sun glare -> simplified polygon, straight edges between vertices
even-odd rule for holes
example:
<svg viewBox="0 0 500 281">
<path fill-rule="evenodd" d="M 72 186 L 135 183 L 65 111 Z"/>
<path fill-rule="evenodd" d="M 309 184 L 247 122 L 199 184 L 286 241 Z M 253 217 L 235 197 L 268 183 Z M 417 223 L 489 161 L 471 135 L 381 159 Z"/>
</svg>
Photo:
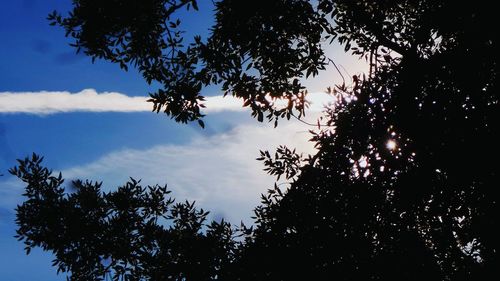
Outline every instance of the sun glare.
<svg viewBox="0 0 500 281">
<path fill-rule="evenodd" d="M 391 150 L 395 150 L 396 149 L 397 143 L 393 140 L 388 140 L 386 144 L 387 149 Z"/>
</svg>

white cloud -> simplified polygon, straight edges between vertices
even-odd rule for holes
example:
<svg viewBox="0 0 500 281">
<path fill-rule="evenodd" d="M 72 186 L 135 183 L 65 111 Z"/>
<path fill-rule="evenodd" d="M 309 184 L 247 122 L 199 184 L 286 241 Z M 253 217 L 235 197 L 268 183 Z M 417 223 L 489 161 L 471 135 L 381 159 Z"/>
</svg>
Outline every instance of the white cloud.
<svg viewBox="0 0 500 281">
<path fill-rule="evenodd" d="M 0 112 L 5 113 L 23 113 L 38 114 L 42 115 L 66 112 L 82 111 L 99 112 L 113 111 L 118 112 L 126 112 L 151 111 L 151 105 L 146 102 L 146 98 L 142 97 L 131 97 L 118 93 L 112 92 L 98 93 L 92 89 L 87 89 L 77 93 L 63 92 L 49 92 L 45 91 L 37 92 L 4 92 L 0 93 Z"/>
<path fill-rule="evenodd" d="M 7 175 L 0 177 L 0 209 L 6 210 L 13 213 L 16 205 L 20 203 L 23 192 L 23 183 L 16 178 L 11 177 Z M 2 222 L 2 218 L 0 215 L 0 223 Z M 8 179 L 2 179 L 5 177 Z"/>
<path fill-rule="evenodd" d="M 64 91 L 56 92 L 43 91 L 37 92 L 0 92 L 0 113 L 22 113 L 42 115 L 70 112 L 145 112 L 152 110 L 152 104 L 147 102 L 148 97 L 133 97 L 114 92 L 97 93 L 94 89 L 86 89 L 77 93 L 72 93 Z M 206 107 L 205 112 L 236 111 L 241 111 L 246 109 L 242 107 L 242 101 L 231 96 L 224 97 L 220 96 L 214 96 L 212 97 L 207 97 L 205 103 Z M 325 94 L 309 94 L 309 99 L 312 103 L 310 110 L 317 111 L 321 111 L 323 103 L 327 102 L 332 99 Z"/>
<path fill-rule="evenodd" d="M 87 179 L 104 182 L 104 186 L 110 190 L 123 184 L 131 177 L 142 180 L 142 184 L 168 184 L 175 198 L 181 200 L 188 199 L 197 201 L 197 205 L 203 207 L 217 217 L 222 216 L 237 224 L 241 219 L 249 223 L 252 210 L 260 201 L 260 195 L 273 185 L 275 179 L 264 172 L 262 163 L 255 160 L 259 155 L 259 150 L 273 150 L 281 144 L 296 148 L 301 152 L 314 153 L 313 144 L 307 141 L 310 137 L 308 131 L 311 127 L 292 119 L 287 122 L 283 120 L 277 128 L 273 128 L 271 124 L 258 123 L 253 120 L 247 124 L 241 124 L 228 132 L 207 137 L 201 136 L 185 144 L 156 146 L 145 150 L 123 149 L 105 155 L 95 161 L 82 166 L 70 167 L 62 171 L 65 179 Z M 54 92 L 0 93 L 0 113 L 11 113 L 52 114 L 61 112 L 84 111 L 112 111 L 127 112 L 150 111 L 150 104 L 145 102 L 145 97 L 131 97 L 118 93 L 98 93 L 94 90 L 85 90 L 78 93 Z M 22 187 L 20 181 L 10 178 L 3 182 L 3 188 L 0 192 L 0 205 L 12 207 L 21 202 Z M 231 97 L 207 97 L 207 108 L 213 111 L 242 111 L 241 101 Z M 313 123 L 324 103 L 330 102 L 330 97 L 324 94 L 310 94 L 311 105 L 307 115 L 309 121 Z"/>
<path fill-rule="evenodd" d="M 90 163 L 65 169 L 61 172 L 67 183 L 75 179 L 87 179 L 95 181 L 103 181 L 103 188 L 108 191 L 124 184 L 130 177 L 141 180 L 142 185 L 168 184 L 169 189 L 173 191 L 172 196 L 178 200 L 196 200 L 197 206 L 211 212 L 212 217 L 222 217 L 236 224 L 240 222 L 251 223 L 252 210 L 260 203 L 260 195 L 273 186 L 275 178 L 265 173 L 262 162 L 255 160 L 259 155 L 259 150 L 268 150 L 272 153 L 278 145 L 286 145 L 291 148 L 296 148 L 298 153 L 313 154 L 315 150 L 312 143 L 307 140 L 311 137 L 308 131 L 311 127 L 294 120 L 281 122 L 276 129 L 270 124 L 252 122 L 238 126 L 228 132 L 207 137 L 201 136 L 185 144 L 177 144 L 159 145 L 145 150 L 131 149 L 123 149 L 109 153 Z M 22 202 L 23 182 L 6 174 L 5 180 L 1 181 L 0 198 L 0 206 L 10 210 Z"/>
<path fill-rule="evenodd" d="M 253 209 L 260 201 L 260 195 L 273 185 L 275 179 L 264 172 L 262 163 L 255 160 L 259 155 L 259 149 L 274 151 L 278 145 L 283 144 L 294 147 L 299 151 L 306 153 L 314 153 L 313 144 L 307 141 L 310 137 L 306 130 L 310 128 L 296 121 L 292 121 L 274 128 L 259 124 L 239 126 L 229 132 L 206 138 L 196 139 L 185 145 L 161 145 L 145 150 L 137 150 L 127 149 L 114 152 L 104 156 L 92 163 L 82 166 L 70 168 L 63 171 L 63 176 L 68 179 L 88 179 L 102 181 L 107 188 L 115 188 L 123 184 L 131 177 L 142 180 L 143 184 L 167 184 L 173 192 L 172 196 L 182 201 L 183 199 L 196 200 L 198 206 L 202 207 L 218 217 L 222 216 L 234 223 L 241 221 L 251 222 L 250 218 Z"/>
</svg>

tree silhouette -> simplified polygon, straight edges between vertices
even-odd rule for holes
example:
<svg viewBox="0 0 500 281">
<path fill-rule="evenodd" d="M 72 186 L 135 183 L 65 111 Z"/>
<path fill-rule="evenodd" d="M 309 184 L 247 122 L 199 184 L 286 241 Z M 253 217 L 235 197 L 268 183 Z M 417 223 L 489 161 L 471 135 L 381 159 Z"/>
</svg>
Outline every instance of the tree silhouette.
<svg viewBox="0 0 500 281">
<path fill-rule="evenodd" d="M 56 266 L 72 272 L 73 280 L 88 280 L 103 275 L 108 260 L 116 261 L 110 269 L 118 276 L 127 268 L 130 280 L 181 280 L 295 280 L 299 279 L 380 280 L 480 280 L 497 275 L 498 255 L 498 135 L 498 33 L 495 29 L 496 11 L 491 3 L 464 4 L 449 0 L 397 1 L 288 0 L 240 2 L 227 0 L 215 2 L 215 25 L 209 39 L 196 38 L 188 48 L 182 46 L 173 13 L 185 6 L 196 7 L 196 1 L 74 1 L 74 10 L 67 18 L 55 13 L 49 19 L 62 26 L 88 56 L 115 61 L 125 68 L 130 64 L 138 67 L 148 81 L 159 81 L 165 88 L 150 96 L 156 112 L 162 110 L 182 123 L 199 119 L 200 91 L 203 85 L 218 83 L 230 94 L 241 98 L 260 121 L 266 111 L 268 119 L 275 120 L 304 110 L 304 89 L 298 79 L 323 70 L 327 62 L 321 44 L 326 39 L 336 39 L 350 52 L 368 61 L 370 70 L 328 90 L 337 100 L 327 109 L 312 139 L 319 151 L 314 155 L 304 157 L 285 147 L 280 147 L 274 155 L 263 151 L 260 158 L 270 174 L 287 179 L 290 186 L 284 190 L 276 186 L 263 195 L 262 204 L 255 209 L 255 227 L 239 229 L 242 240 L 235 240 L 228 223 L 215 224 L 202 231 L 204 215 L 188 203 L 172 208 L 166 218 L 174 221 L 170 228 L 152 224 L 161 234 L 182 232 L 186 224 L 192 226 L 187 239 L 199 239 L 199 244 L 158 236 L 151 237 L 140 231 L 155 215 L 145 205 L 151 196 L 133 181 L 115 193 L 101 194 L 96 184 L 76 182 L 77 192 L 65 195 L 59 187 L 60 178 L 51 177 L 46 169 L 40 167 L 38 158 L 21 161 L 19 169 L 10 170 L 28 183 L 26 202 L 18 208 L 19 238 L 24 240 L 28 247 L 41 246 L 56 253 Z M 136 240 L 114 241 L 123 237 L 111 218 L 120 212 L 113 200 L 117 196 L 132 206 L 123 220 L 133 220 L 129 232 Z M 88 194 L 102 202 L 101 213 L 88 212 L 79 194 Z M 142 247 L 168 256 L 149 263 L 142 260 Z M 79 221 L 80 231 L 69 238 L 53 239 Z M 268 97 L 290 99 L 287 108 L 278 109 Z M 93 243 L 100 235 L 104 237 L 102 247 L 114 246 L 103 252 Z M 81 218 L 71 221 L 64 216 L 76 212 Z M 184 267 L 169 266 L 180 256 Z M 74 210 L 59 214 L 59 208 Z M 181 209 L 191 215 L 180 217 Z"/>
<path fill-rule="evenodd" d="M 266 111 L 268 119 L 277 121 L 279 117 L 290 117 L 294 110 L 303 113 L 305 89 L 298 80 L 302 77 L 317 74 L 319 70 L 325 69 L 326 59 L 321 45 L 322 33 L 331 29 L 326 17 L 308 1 L 267 1 L 261 0 L 249 2 L 233 1 L 216 1 L 215 6 L 215 24 L 208 39 L 204 41 L 196 35 L 191 42 L 184 38 L 177 13 L 182 9 L 197 10 L 197 0 L 149 0 L 141 1 L 127 0 L 89 1 L 74 1 L 73 9 L 66 18 L 54 11 L 48 18 L 53 25 L 60 25 L 66 30 L 66 34 L 74 39 L 73 46 L 95 59 L 101 58 L 118 64 L 126 70 L 130 64 L 137 68 L 148 82 L 156 82 L 164 87 L 150 94 L 154 112 L 163 111 L 177 121 L 184 122 L 199 120 L 202 127 L 200 108 L 204 99 L 200 94 L 202 87 L 212 84 L 220 84 L 226 94 L 242 98 L 245 106 L 250 106 L 255 117 L 262 121 Z M 288 106 L 276 109 L 272 102 L 277 99 L 289 99 Z"/>
<path fill-rule="evenodd" d="M 196 209 L 193 202 L 176 202 L 168 196 L 169 192 L 166 186 L 141 186 L 139 181 L 132 179 L 115 191 L 107 193 L 101 190 L 102 183 L 76 180 L 72 182 L 70 191 L 61 187 L 64 181 L 61 174 L 56 176 L 40 164 L 43 158 L 34 155 L 19 162 L 19 166 L 9 171 L 26 183 L 26 201 L 16 209 L 18 229 L 16 237 L 24 242 L 28 254 L 33 247 L 40 247 L 55 254 L 53 265 L 57 267 L 58 272 L 71 272 L 71 280 L 102 280 L 110 275 L 115 280 L 211 280 L 224 275 L 221 269 L 231 261 L 235 245 L 231 226 L 226 221 L 205 223 L 208 212 Z"/>
<path fill-rule="evenodd" d="M 338 39 L 356 54 L 368 58 L 371 70 L 365 78 L 354 77 L 352 86 L 339 85 L 331 91 L 337 98 L 337 104 L 328 109 L 326 122 L 328 126 L 313 137 L 320 152 L 306 161 L 300 169 L 292 170 L 300 164 L 290 151 L 280 150 L 274 158 L 264 152 L 263 159 L 272 175 L 298 174 L 284 195 L 273 189 L 257 210 L 257 227 L 253 241 L 247 245 L 251 253 L 249 261 L 256 268 L 267 268 L 256 272 L 255 279 L 290 280 L 295 276 L 314 279 L 326 279 L 333 276 L 341 280 L 480 280 L 497 273 L 498 255 L 498 211 L 498 166 L 490 161 L 498 156 L 498 55 L 495 50 L 498 38 L 491 26 L 495 14 L 488 5 L 462 6 L 450 1 L 401 1 L 397 3 L 381 1 L 337 1 L 331 6 L 325 1 L 319 4 L 336 15 Z M 282 268 L 273 266 L 272 260 L 285 261 Z"/>
</svg>

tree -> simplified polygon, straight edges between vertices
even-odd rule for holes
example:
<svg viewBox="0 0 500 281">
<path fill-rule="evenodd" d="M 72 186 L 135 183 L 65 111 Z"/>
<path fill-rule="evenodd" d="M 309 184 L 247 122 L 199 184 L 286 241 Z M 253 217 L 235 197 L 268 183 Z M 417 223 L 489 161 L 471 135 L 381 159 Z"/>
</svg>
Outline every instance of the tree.
<svg viewBox="0 0 500 281">
<path fill-rule="evenodd" d="M 270 121 L 304 111 L 304 90 L 298 79 L 321 71 L 327 62 L 321 44 L 326 39 L 336 39 L 349 51 L 367 60 L 371 70 L 329 90 L 336 98 L 336 104 L 327 109 L 312 139 L 318 147 L 317 155 L 303 157 L 287 147 L 280 147 L 273 156 L 268 152 L 262 152 L 261 158 L 270 174 L 288 179 L 289 187 L 285 190 L 275 187 L 263 196 L 262 204 L 256 208 L 255 227 L 240 229 L 244 239 L 240 244 L 226 238 L 232 254 L 222 270 L 228 280 L 293 280 L 298 279 L 381 280 L 480 280 L 498 273 L 498 181 L 498 148 L 498 33 L 495 29 L 495 8 L 489 3 L 462 4 L 455 1 L 386 1 L 300 0 L 254 1 L 250 4 L 227 0 L 215 2 L 215 24 L 208 39 L 196 38 L 190 46 L 183 49 L 173 13 L 184 6 L 196 8 L 196 1 L 146 1 L 139 7 L 135 1 L 80 1 L 75 2 L 74 11 L 65 18 L 55 12 L 50 18 L 54 24 L 61 25 L 87 55 L 116 62 L 126 69 L 128 63 L 137 66 L 147 80 L 161 82 L 165 88 L 152 96 L 155 111 L 163 110 L 180 122 L 198 120 L 201 85 L 220 82 L 228 93 L 243 99 L 261 122 L 265 111 Z M 18 220 L 28 231 L 19 236 L 29 240 L 40 231 L 27 215 Z M 265 97 L 289 99 L 287 108 L 278 109 Z"/>
<path fill-rule="evenodd" d="M 34 155 L 19 162 L 19 166 L 9 170 L 27 185 L 25 194 L 26 201 L 16 209 L 18 229 L 16 237 L 24 242 L 27 253 L 34 247 L 40 247 L 55 254 L 53 265 L 61 272 L 71 272 L 70 280 L 102 280 L 110 276 L 115 280 L 212 280 L 225 276 L 221 269 L 231 261 L 235 245 L 231 225 L 225 221 L 205 223 L 208 212 L 196 209 L 193 202 L 175 202 L 170 196 L 166 186 L 141 186 L 139 181 L 132 179 L 115 191 L 106 193 L 101 190 L 102 183 L 76 180 L 72 182 L 70 191 L 62 187 L 64 179 L 41 165 L 43 158 Z"/>
<path fill-rule="evenodd" d="M 356 54 L 369 58 L 371 70 L 366 77 L 354 79 L 352 87 L 338 86 L 332 91 L 338 98 L 337 104 L 328 110 L 326 125 L 332 125 L 313 137 L 320 151 L 299 169 L 294 169 L 299 163 L 290 151 L 281 151 L 273 158 L 263 155 L 271 174 L 300 174 L 291 184 L 285 195 L 273 190 L 257 210 L 257 227 L 254 240 L 249 246 L 254 267 L 266 267 L 262 256 L 271 255 L 270 260 L 284 260 L 293 266 L 286 268 L 269 267 L 255 274 L 271 275 L 275 279 L 289 279 L 300 274 L 325 279 L 329 276 L 336 276 L 341 280 L 423 280 L 478 280 L 497 274 L 498 254 L 498 219 L 498 165 L 491 165 L 491 157 L 498 157 L 498 56 L 495 51 L 499 39 L 490 26 L 495 16 L 489 5 L 462 6 L 450 1 L 401 1 L 397 3 L 382 1 L 320 1 L 320 5 L 334 13 L 337 25 L 334 29 L 338 36 Z"/>
<path fill-rule="evenodd" d="M 125 70 L 131 65 L 137 68 L 149 83 L 156 82 L 164 86 L 155 93 L 150 94 L 154 112 L 162 111 L 181 122 L 201 120 L 200 108 L 204 99 L 200 94 L 201 87 L 212 84 L 221 84 L 225 93 L 242 98 L 245 106 L 249 106 L 258 120 L 263 121 L 265 111 L 268 119 L 277 121 L 279 117 L 290 117 L 294 109 L 299 110 L 299 115 L 303 113 L 305 90 L 298 80 L 302 77 L 317 74 L 319 70 L 325 69 L 326 59 L 321 45 L 322 33 L 331 28 L 325 17 L 307 1 L 266 1 L 262 0 L 243 3 L 239 1 L 219 1 L 215 3 L 215 24 L 212 28 L 210 37 L 204 42 L 198 35 L 189 43 L 185 42 L 176 13 L 185 7 L 194 10 L 198 9 L 197 0 L 95 1 L 74 1 L 73 9 L 66 18 L 55 12 L 48 17 L 52 24 L 61 26 L 74 41 L 72 45 L 94 59 L 98 58 L 117 63 Z M 277 109 L 273 104 L 274 99 L 289 99 L 287 107 Z"/>
</svg>

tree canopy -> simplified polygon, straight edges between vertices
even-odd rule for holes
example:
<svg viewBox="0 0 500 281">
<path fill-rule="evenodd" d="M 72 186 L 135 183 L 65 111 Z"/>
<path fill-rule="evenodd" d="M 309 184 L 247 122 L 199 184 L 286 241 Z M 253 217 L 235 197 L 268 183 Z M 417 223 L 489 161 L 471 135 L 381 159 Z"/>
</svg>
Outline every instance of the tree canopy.
<svg viewBox="0 0 500 281">
<path fill-rule="evenodd" d="M 187 47 L 183 45 L 174 14 L 181 8 L 197 8 L 195 0 L 101 1 L 79 0 L 69 16 L 51 15 L 53 23 L 64 27 L 76 46 L 91 57 L 137 67 L 148 81 L 159 81 L 164 88 L 150 95 L 155 111 L 164 111 L 180 122 L 200 119 L 201 87 L 214 83 L 221 84 L 227 93 L 241 98 L 261 121 L 265 112 L 270 121 L 304 111 L 304 89 L 299 80 L 322 71 L 329 60 L 324 54 L 325 40 L 337 40 L 347 51 L 368 61 L 370 72 L 327 90 L 337 101 L 327 109 L 311 139 L 319 150 L 315 155 L 298 156 L 292 148 L 279 147 L 274 155 L 264 150 L 260 157 L 270 175 L 287 178 L 289 185 L 286 189 L 275 187 L 262 196 L 262 204 L 255 209 L 255 226 L 235 230 L 225 222 L 204 224 L 205 215 L 189 203 L 175 205 L 165 197 L 166 190 L 157 187 L 141 188 L 135 180 L 109 194 L 99 192 L 99 184 L 75 182 L 76 190 L 65 195 L 60 186 L 62 178 L 51 176 L 37 157 L 21 161 L 19 168 L 10 171 L 28 183 L 25 203 L 18 208 L 19 237 L 29 248 L 39 246 L 56 253 L 56 265 L 71 272 L 73 280 L 100 280 L 108 263 L 116 279 L 125 274 L 119 266 L 129 269 L 127 280 L 292 280 L 300 279 L 377 280 L 480 280 L 498 274 L 499 227 L 498 220 L 498 97 L 499 37 L 495 27 L 496 11 L 491 3 L 459 3 L 455 1 L 396 1 L 288 0 L 247 2 L 224 0 L 215 2 L 215 23 L 206 41 L 198 37 Z M 289 99 L 288 107 L 275 108 L 273 98 Z M 83 222 L 75 224 L 58 211 L 62 208 Z M 155 218 L 162 217 L 173 222 L 161 226 Z M 82 225 L 89 225 L 84 232 L 71 236 Z M 127 203 L 125 209 L 116 204 L 119 197 Z M 124 226 L 129 235 L 117 236 Z M 123 226 L 121 220 L 133 220 Z"/>
<path fill-rule="evenodd" d="M 324 31 L 332 32 L 325 14 L 308 1 L 219 1 L 215 2 L 215 23 L 206 41 L 197 35 L 190 41 L 183 36 L 181 21 L 177 14 L 181 9 L 198 10 L 197 0 L 168 0 L 125 1 L 116 0 L 112 1 L 74 1 L 73 9 L 66 18 L 55 12 L 48 17 L 52 24 L 62 26 L 68 36 L 74 39 L 74 46 L 94 59 L 98 58 L 117 63 L 126 70 L 130 64 L 137 68 L 149 83 L 156 82 L 163 87 L 156 92 L 150 94 L 154 112 L 162 111 L 181 122 L 200 120 L 204 97 L 199 93 L 203 87 L 212 84 L 220 84 L 225 93 L 242 98 L 245 106 L 249 106 L 256 117 L 262 122 L 266 111 L 268 119 L 277 121 L 278 117 L 290 116 L 294 109 L 303 112 L 305 89 L 298 80 L 302 77 L 317 74 L 319 70 L 325 69 L 326 61 L 321 43 Z M 278 109 L 272 104 L 275 99 L 289 99 L 287 107 Z"/>
<path fill-rule="evenodd" d="M 43 158 L 35 155 L 21 161 L 19 167 L 11 169 L 11 173 L 19 177 L 27 185 L 25 195 L 28 199 L 21 205 L 17 207 L 17 237 L 24 241 L 28 254 L 33 246 L 52 251 L 55 256 L 53 266 L 57 266 L 58 272 L 71 272 L 71 280 L 103 280 L 112 274 L 112 280 L 212 280 L 221 275 L 221 270 L 232 258 L 232 251 L 235 246 L 231 225 L 225 221 L 205 223 L 208 212 L 195 208 L 192 202 L 177 202 L 168 196 L 169 192 L 166 186 L 141 186 L 140 182 L 132 179 L 115 191 L 107 193 L 101 190 L 102 183 L 76 180 L 72 182 L 69 191 L 62 187 L 64 180 L 61 174 L 55 175 L 48 169 L 40 165 Z"/>
</svg>

